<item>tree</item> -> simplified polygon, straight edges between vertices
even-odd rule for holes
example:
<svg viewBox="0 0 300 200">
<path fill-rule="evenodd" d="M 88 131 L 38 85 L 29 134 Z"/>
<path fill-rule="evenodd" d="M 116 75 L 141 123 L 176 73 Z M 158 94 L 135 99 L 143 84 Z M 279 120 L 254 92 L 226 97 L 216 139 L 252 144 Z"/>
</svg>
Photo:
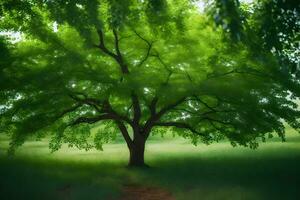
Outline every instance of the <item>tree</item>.
<svg viewBox="0 0 300 200">
<path fill-rule="evenodd" d="M 285 122 L 295 129 L 299 128 L 299 111 L 295 101 L 298 97 L 296 93 L 292 93 L 280 80 L 290 80 L 295 88 L 299 88 L 299 84 L 291 73 L 282 73 L 278 60 L 269 51 L 263 51 L 258 55 L 254 55 L 247 45 L 240 43 L 231 44 L 227 42 L 221 29 L 215 28 L 211 20 L 205 15 L 199 13 L 189 1 L 168 1 L 160 0 L 138 1 L 131 0 L 119 2 L 112 0 L 103 1 L 93 0 L 63 1 L 8 1 L 1 4 L 2 21 L 0 25 L 4 30 L 19 31 L 23 34 L 23 39 L 17 43 L 1 40 L 1 51 L 6 52 L 4 62 L 1 62 L 0 81 L 1 94 L 0 121 L 1 132 L 6 132 L 11 136 L 10 153 L 27 139 L 34 136 L 40 138 L 51 134 L 50 148 L 57 151 L 63 143 L 85 149 L 95 148 L 102 149 L 102 143 L 114 137 L 115 129 L 119 131 L 125 140 L 130 152 L 129 166 L 145 166 L 144 157 L 145 144 L 152 131 L 163 131 L 168 127 L 181 136 L 191 138 L 192 144 L 202 141 L 208 144 L 226 138 L 234 145 L 241 145 L 257 148 L 259 138 L 265 141 L 267 136 L 271 137 L 275 132 L 284 140 Z M 107 129 L 91 133 L 90 129 L 103 125 Z"/>
</svg>

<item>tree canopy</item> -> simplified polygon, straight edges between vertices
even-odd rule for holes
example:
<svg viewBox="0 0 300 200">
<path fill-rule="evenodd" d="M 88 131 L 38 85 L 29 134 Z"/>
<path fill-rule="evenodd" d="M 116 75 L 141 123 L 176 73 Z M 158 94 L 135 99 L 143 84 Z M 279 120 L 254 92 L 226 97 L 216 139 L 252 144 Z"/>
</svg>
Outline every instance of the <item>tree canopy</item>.
<svg viewBox="0 0 300 200">
<path fill-rule="evenodd" d="M 195 145 L 200 141 L 208 143 L 226 138 L 234 145 L 257 147 L 259 139 L 264 140 L 276 133 L 284 140 L 285 123 L 297 130 L 300 125 L 298 120 L 300 113 L 296 101 L 299 96 L 299 82 L 294 73 L 290 73 L 289 66 L 282 62 L 282 52 L 292 47 L 299 36 L 299 21 L 289 30 L 282 23 L 287 43 L 274 39 L 271 30 L 278 31 L 279 19 L 269 26 L 258 16 L 271 14 L 263 7 L 269 3 L 282 1 L 263 1 L 254 8 L 226 7 L 218 1 L 204 13 L 200 13 L 193 1 L 165 0 L 125 0 L 121 2 L 114 0 L 84 0 L 32 1 L 8 0 L 0 3 L 1 20 L 0 24 L 1 30 L 19 32 L 23 35 L 21 41 L 14 42 L 5 37 L 0 40 L 1 57 L 0 66 L 0 129 L 11 136 L 10 151 L 12 152 L 28 138 L 51 135 L 50 148 L 57 151 L 63 143 L 85 149 L 95 148 L 102 149 L 102 143 L 114 138 L 117 130 L 122 134 L 131 152 L 136 148 L 143 153 L 145 142 L 152 131 L 165 131 L 166 127 L 181 136 L 190 138 Z M 217 11 L 221 20 L 217 20 L 217 24 L 227 22 L 222 27 L 216 26 L 211 14 Z M 100 125 L 105 126 L 94 134 L 90 130 Z M 224 13 L 231 12 L 235 13 L 229 18 Z M 230 11 L 223 12 L 218 6 Z M 287 53 L 291 62 L 292 53 Z M 235 22 L 228 19 L 240 20 Z M 299 18 L 299 12 L 295 16 Z"/>
<path fill-rule="evenodd" d="M 229 32 L 232 39 L 243 42 L 252 47 L 253 51 L 263 50 L 264 51 L 271 51 L 283 65 L 287 66 L 291 72 L 297 74 L 299 69 L 299 53 L 300 47 L 299 42 L 300 24 L 300 18 L 299 14 L 300 10 L 300 4 L 294 0 L 247 0 L 243 1 L 233 0 L 224 1 L 216 0 L 214 1 L 208 1 L 210 4 L 208 11 L 215 21 L 217 25 L 221 25 L 225 31 Z M 250 3 L 244 3 L 246 2 L 252 2 Z"/>
</svg>

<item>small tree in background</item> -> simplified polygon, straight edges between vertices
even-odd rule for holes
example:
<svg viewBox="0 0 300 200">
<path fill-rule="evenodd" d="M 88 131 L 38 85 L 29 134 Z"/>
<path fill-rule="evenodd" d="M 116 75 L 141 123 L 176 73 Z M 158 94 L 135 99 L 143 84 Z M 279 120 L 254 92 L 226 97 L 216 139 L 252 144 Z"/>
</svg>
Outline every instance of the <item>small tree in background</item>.
<svg viewBox="0 0 300 200">
<path fill-rule="evenodd" d="M 206 15 L 198 13 L 197 9 L 188 1 L 125 1 L 119 2 L 111 0 L 101 2 L 97 0 L 39 1 L 34 2 L 8 1 L 1 4 L 2 17 L 1 26 L 4 30 L 21 31 L 23 40 L 13 44 L 1 39 L 0 87 L 1 91 L 0 124 L 1 132 L 6 132 L 11 136 L 10 153 L 28 138 L 52 135 L 50 147 L 53 151 L 59 149 L 64 142 L 81 149 L 102 148 L 102 144 L 112 139 L 117 132 L 121 133 L 129 149 L 130 155 L 129 166 L 145 166 L 144 157 L 145 143 L 153 130 L 166 131 L 162 128 L 170 128 L 180 136 L 191 138 L 192 143 L 196 144 L 200 141 L 208 144 L 226 138 L 234 145 L 241 145 L 257 148 L 259 139 L 264 140 L 275 132 L 284 140 L 285 122 L 295 129 L 299 128 L 298 118 L 300 113 L 294 100 L 298 97 L 299 83 L 291 73 L 283 73 L 282 66 L 271 52 L 261 49 L 256 53 L 244 43 L 229 43 L 222 31 L 216 27 Z M 104 124 L 105 129 L 92 134 L 90 129 Z"/>
</svg>

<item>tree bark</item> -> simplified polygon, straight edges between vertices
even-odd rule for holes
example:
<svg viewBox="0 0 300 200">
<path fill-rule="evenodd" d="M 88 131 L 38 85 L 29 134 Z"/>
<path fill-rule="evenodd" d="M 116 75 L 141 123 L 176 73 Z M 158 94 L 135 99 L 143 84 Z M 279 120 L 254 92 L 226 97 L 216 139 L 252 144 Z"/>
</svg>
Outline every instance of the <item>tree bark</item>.
<svg viewBox="0 0 300 200">
<path fill-rule="evenodd" d="M 129 151 L 130 155 L 129 162 L 128 166 L 131 167 L 148 167 L 145 163 L 144 159 L 145 145 L 146 141 L 144 138 L 140 137 L 134 139 L 132 144 L 130 148 L 129 146 Z"/>
</svg>

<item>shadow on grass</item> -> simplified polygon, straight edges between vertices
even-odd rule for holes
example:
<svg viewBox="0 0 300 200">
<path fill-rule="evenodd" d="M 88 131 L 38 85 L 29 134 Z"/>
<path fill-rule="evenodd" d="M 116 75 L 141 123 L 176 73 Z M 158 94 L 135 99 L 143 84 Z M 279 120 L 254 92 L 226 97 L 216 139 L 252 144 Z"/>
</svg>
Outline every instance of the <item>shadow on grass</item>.
<svg viewBox="0 0 300 200">
<path fill-rule="evenodd" d="M 300 153 L 294 151 L 275 154 L 272 151 L 272 157 L 268 154 L 259 154 L 259 156 L 248 156 L 248 154 L 241 154 L 232 157 L 230 153 L 223 156 L 210 156 L 206 157 L 196 156 L 186 156 L 160 157 L 150 160 L 149 164 L 154 167 L 146 170 L 132 170 L 125 167 L 125 163 L 121 162 L 99 162 L 71 161 L 41 160 L 13 157 L 15 158 L 0 157 L 0 199 L 7 200 L 28 199 L 32 200 L 37 199 L 41 199 L 45 200 L 52 199 L 92 200 L 97 199 L 103 200 L 118 199 L 121 190 L 124 184 L 133 183 L 139 185 L 144 185 L 159 186 L 172 192 L 177 200 L 216 200 L 220 199 L 241 200 L 266 200 L 270 199 L 291 200 L 296 200 L 300 199 Z"/>
<path fill-rule="evenodd" d="M 144 182 L 151 185 L 160 185 L 174 192 L 178 200 L 198 200 L 202 199 L 221 200 L 228 199 L 247 200 L 245 199 L 254 200 L 258 199 L 267 200 L 296 200 L 300 199 L 300 151 L 298 155 L 272 157 L 246 158 L 248 157 L 232 158 L 228 157 L 222 158 L 212 158 L 202 159 L 193 157 L 189 157 L 184 159 L 156 160 L 151 164 L 157 166 L 151 170 L 145 171 L 139 171 L 138 179 L 141 177 Z"/>
<path fill-rule="evenodd" d="M 123 184 L 124 170 L 121 164 L 111 163 L 104 163 L 98 164 L 92 163 L 68 162 L 45 161 L 28 159 L 8 158 L 0 158 L 0 199 L 7 200 L 23 200 L 27 199 L 34 200 L 73 199 L 79 200 L 83 199 L 87 199 L 91 200 L 96 199 L 115 199 L 119 194 L 122 184 Z"/>
</svg>

